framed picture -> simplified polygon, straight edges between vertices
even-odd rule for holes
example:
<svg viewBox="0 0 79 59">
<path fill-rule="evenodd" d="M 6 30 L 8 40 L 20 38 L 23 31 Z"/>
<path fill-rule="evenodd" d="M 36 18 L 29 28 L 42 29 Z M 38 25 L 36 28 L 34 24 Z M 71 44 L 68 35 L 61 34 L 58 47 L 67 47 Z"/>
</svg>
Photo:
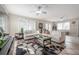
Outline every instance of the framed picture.
<svg viewBox="0 0 79 59">
<path fill-rule="evenodd" d="M 43 28 L 43 23 L 39 23 L 39 28 Z"/>
</svg>

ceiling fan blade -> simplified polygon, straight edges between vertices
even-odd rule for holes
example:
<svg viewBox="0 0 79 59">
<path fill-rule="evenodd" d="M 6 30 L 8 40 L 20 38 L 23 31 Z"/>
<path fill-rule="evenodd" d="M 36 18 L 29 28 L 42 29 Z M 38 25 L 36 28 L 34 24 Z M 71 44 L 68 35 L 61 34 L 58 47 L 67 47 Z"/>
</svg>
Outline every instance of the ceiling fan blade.
<svg viewBox="0 0 79 59">
<path fill-rule="evenodd" d="M 46 11 L 42 11 L 43 14 L 47 14 L 47 12 Z"/>
<path fill-rule="evenodd" d="M 43 6 L 38 6 L 38 9 L 41 9 L 42 7 Z"/>
</svg>

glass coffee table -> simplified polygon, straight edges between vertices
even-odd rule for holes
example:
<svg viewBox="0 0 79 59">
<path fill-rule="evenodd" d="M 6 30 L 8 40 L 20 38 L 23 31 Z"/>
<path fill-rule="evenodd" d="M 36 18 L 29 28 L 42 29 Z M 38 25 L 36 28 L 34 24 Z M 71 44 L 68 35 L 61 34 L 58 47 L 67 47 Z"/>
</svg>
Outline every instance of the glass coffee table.
<svg viewBox="0 0 79 59">
<path fill-rule="evenodd" d="M 44 42 L 45 43 L 48 42 L 46 43 L 50 42 L 51 44 L 51 37 L 46 36 L 39 34 L 36 35 L 34 35 L 35 39 L 37 39 L 42 46 L 44 46 Z"/>
</svg>

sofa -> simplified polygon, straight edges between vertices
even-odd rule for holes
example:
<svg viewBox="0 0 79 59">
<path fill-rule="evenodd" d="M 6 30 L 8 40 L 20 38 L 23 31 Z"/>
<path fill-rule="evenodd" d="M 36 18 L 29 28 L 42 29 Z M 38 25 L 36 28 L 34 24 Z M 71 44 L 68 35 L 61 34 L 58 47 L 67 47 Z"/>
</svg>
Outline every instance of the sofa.
<svg viewBox="0 0 79 59">
<path fill-rule="evenodd" d="M 52 39 L 50 40 L 57 42 L 57 43 L 61 43 L 65 41 L 65 36 L 64 32 L 56 31 L 52 31 L 51 34 Z"/>
</svg>

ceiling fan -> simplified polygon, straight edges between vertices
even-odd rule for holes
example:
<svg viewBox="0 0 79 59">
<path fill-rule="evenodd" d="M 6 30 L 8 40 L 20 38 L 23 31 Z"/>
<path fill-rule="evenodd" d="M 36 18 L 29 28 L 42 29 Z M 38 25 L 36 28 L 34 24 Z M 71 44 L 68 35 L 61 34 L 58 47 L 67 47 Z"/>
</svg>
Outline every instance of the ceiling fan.
<svg viewBox="0 0 79 59">
<path fill-rule="evenodd" d="M 48 5 L 42 5 L 38 6 L 36 11 L 32 11 L 37 15 L 44 14 L 47 14 L 47 12 L 48 11 L 44 10 L 47 6 Z"/>
</svg>

